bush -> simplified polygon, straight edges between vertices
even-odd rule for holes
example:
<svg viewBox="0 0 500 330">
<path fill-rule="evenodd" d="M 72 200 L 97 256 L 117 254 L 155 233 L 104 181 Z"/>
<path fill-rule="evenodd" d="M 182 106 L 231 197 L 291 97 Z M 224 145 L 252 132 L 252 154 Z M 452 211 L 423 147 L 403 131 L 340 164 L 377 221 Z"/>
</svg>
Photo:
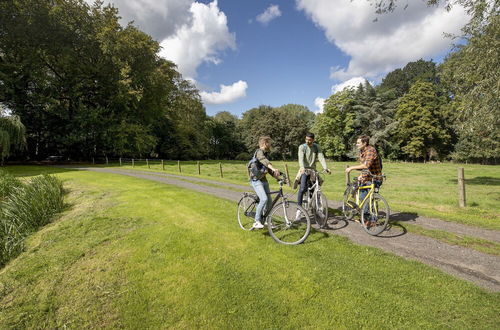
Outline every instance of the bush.
<svg viewBox="0 0 500 330">
<path fill-rule="evenodd" d="M 27 235 L 35 231 L 42 226 L 50 222 L 54 215 L 62 210 L 63 206 L 63 193 L 62 182 L 53 176 L 46 175 L 33 178 L 29 183 L 16 185 L 0 204 L 0 265 L 4 265 L 9 260 L 17 255 L 22 251 L 24 239 Z"/>
<path fill-rule="evenodd" d="M 2 200 L 11 193 L 11 191 L 17 187 L 21 186 L 21 181 L 17 179 L 12 175 L 6 171 L 0 170 L 0 200 Z"/>
<path fill-rule="evenodd" d="M 237 160 L 247 160 L 249 161 L 252 156 L 247 152 L 242 152 L 238 154 L 235 158 Z"/>
</svg>

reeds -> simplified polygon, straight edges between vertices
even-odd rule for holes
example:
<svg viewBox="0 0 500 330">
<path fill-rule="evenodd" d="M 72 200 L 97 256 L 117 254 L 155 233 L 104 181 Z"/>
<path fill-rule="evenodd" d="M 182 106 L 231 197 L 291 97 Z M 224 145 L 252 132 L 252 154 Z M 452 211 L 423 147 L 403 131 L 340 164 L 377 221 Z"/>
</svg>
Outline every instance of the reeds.
<svg viewBox="0 0 500 330">
<path fill-rule="evenodd" d="M 46 175 L 39 176 L 34 178 L 27 183 L 23 183 L 16 179 L 4 174 L 1 177 L 0 189 L 6 193 L 0 202 L 0 266 L 3 266 L 7 261 L 16 256 L 22 251 L 25 237 L 39 228 L 50 222 L 54 215 L 62 210 L 63 206 L 63 193 L 62 182 L 54 176 Z"/>
</svg>

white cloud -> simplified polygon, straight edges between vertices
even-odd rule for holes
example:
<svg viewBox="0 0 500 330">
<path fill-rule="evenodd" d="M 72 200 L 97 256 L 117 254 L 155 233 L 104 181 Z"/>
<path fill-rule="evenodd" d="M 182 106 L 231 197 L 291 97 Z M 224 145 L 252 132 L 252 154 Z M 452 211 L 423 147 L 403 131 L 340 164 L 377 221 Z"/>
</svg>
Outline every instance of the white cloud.
<svg viewBox="0 0 500 330">
<path fill-rule="evenodd" d="M 246 96 L 246 91 L 249 85 L 244 81 L 240 80 L 228 86 L 220 84 L 220 88 L 221 88 L 220 92 L 213 92 L 209 93 L 204 91 L 200 92 L 200 97 L 201 95 L 202 101 L 206 104 L 217 104 L 230 103 L 236 101 L 236 100 Z"/>
<path fill-rule="evenodd" d="M 336 45 L 345 53 L 351 56 L 351 60 L 346 68 L 334 67 L 331 71 L 331 77 L 337 80 L 345 80 L 358 76 L 376 78 L 398 67 L 404 66 L 408 62 L 439 55 L 449 49 L 452 41 L 444 36 L 443 32 L 458 34 L 461 28 L 469 20 L 464 8 L 455 5 L 449 13 L 442 7 L 427 7 L 424 1 L 415 1 L 405 10 L 398 8 L 395 12 L 383 15 L 376 15 L 374 7 L 366 0 L 355 0 L 351 1 L 343 0 L 296 0 L 297 8 L 304 11 L 315 24 L 324 31 L 328 40 Z M 377 18 L 377 22 L 372 21 Z"/>
<path fill-rule="evenodd" d="M 105 5 L 110 4 L 119 9 L 119 14 L 122 18 L 120 23 L 125 26 L 129 21 L 134 21 L 134 25 L 139 27 L 143 31 L 150 35 L 156 40 L 162 40 L 171 35 L 181 26 L 189 22 L 191 18 L 189 10 L 194 0 L 136 0 L 132 1 L 128 0 L 104 0 Z M 94 0 L 85 0 L 89 5 L 93 4 Z"/>
<path fill-rule="evenodd" d="M 163 40 L 160 44 L 163 48 L 159 55 L 176 63 L 181 74 L 188 78 L 196 78 L 196 68 L 204 62 L 209 62 L 215 64 L 219 64 L 221 60 L 218 56 L 219 52 L 228 48 L 235 49 L 235 35 L 229 32 L 228 28 L 226 15 L 218 7 L 216 0 L 207 5 L 196 2 L 192 4 L 189 10 L 192 15 L 192 20 L 178 29 L 174 35 Z"/>
<path fill-rule="evenodd" d="M 263 13 L 259 14 L 256 18 L 256 20 L 265 25 L 267 24 L 274 19 L 282 15 L 278 5 L 270 5 Z"/>
<path fill-rule="evenodd" d="M 346 88 L 356 88 L 361 84 L 365 84 L 366 79 L 362 77 L 355 77 L 348 80 L 338 84 L 332 86 L 332 90 L 331 88 L 332 93 L 336 93 L 341 91 L 345 89 Z"/>
<path fill-rule="evenodd" d="M 325 99 L 320 97 L 316 97 L 314 101 L 314 103 L 318 108 L 315 112 L 316 114 L 321 113 L 323 113 Z"/>
</svg>

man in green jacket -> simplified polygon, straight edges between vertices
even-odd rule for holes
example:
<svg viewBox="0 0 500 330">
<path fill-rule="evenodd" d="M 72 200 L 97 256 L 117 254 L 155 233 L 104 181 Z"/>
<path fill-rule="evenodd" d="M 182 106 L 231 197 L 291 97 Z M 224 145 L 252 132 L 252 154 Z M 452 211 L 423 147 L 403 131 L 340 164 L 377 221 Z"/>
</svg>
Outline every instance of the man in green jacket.
<svg viewBox="0 0 500 330">
<path fill-rule="evenodd" d="M 330 171 L 327 167 L 326 161 L 322 151 L 320 147 L 317 143 L 314 143 L 315 135 L 312 133 L 307 133 L 305 139 L 305 143 L 299 146 L 298 152 L 299 166 L 300 168 L 296 180 L 300 180 L 300 187 L 298 195 L 298 204 L 302 207 L 303 197 L 304 194 L 307 189 L 307 184 L 313 171 L 316 170 L 316 162 L 319 160 L 324 170 L 330 175 Z"/>
</svg>

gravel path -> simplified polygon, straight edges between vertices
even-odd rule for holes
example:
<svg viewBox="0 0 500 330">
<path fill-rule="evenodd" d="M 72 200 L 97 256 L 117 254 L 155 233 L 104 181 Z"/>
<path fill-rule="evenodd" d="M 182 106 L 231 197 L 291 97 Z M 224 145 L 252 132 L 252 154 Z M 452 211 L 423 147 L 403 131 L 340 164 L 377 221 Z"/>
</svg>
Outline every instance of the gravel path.
<svg viewBox="0 0 500 330">
<path fill-rule="evenodd" d="M 500 257 L 487 254 L 459 246 L 450 245 L 428 237 L 407 233 L 403 226 L 394 225 L 380 237 L 374 237 L 366 234 L 359 224 L 354 222 L 345 222 L 339 217 L 339 222 L 332 228 L 324 231 L 330 233 L 347 237 L 353 242 L 361 245 L 372 246 L 403 257 L 416 260 L 440 269 L 448 273 L 474 283 L 491 291 L 500 292 Z M 237 202 L 242 194 L 229 188 L 240 190 L 250 190 L 249 186 L 238 185 L 193 177 L 189 177 L 158 172 L 143 172 L 130 170 L 88 167 L 70 167 L 76 169 L 118 174 L 174 185 Z M 432 229 L 445 230 L 460 235 L 464 235 L 482 238 L 493 241 L 499 242 L 500 232 L 479 228 L 401 213 L 396 213 L 390 217 L 400 221 L 406 221 Z M 341 203 L 329 200 L 329 206 L 338 207 Z M 203 184 L 214 184 L 220 187 L 208 186 Z"/>
</svg>

